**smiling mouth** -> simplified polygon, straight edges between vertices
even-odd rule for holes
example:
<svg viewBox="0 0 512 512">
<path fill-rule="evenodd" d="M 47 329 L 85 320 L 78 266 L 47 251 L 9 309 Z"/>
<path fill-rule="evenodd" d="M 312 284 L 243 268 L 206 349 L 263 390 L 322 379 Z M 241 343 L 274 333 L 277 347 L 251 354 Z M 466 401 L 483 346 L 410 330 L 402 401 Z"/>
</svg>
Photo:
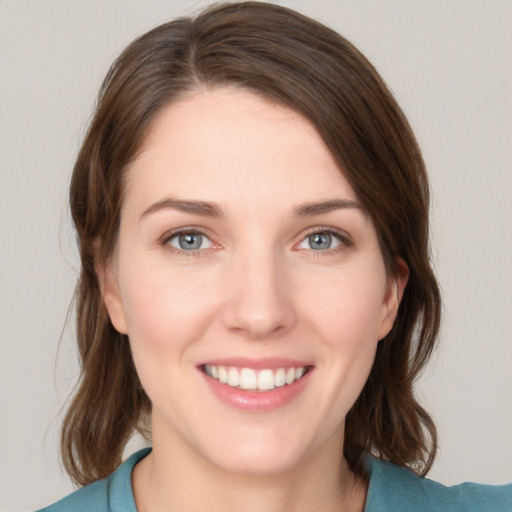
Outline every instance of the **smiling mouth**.
<svg viewBox="0 0 512 512">
<path fill-rule="evenodd" d="M 274 369 L 267 369 L 255 370 L 251 368 L 242 368 L 223 366 L 218 366 L 205 364 L 201 368 L 204 373 L 210 377 L 222 383 L 234 388 L 243 390 L 264 392 L 290 385 L 304 377 L 304 375 L 313 367 L 307 366 L 293 367 Z"/>
</svg>

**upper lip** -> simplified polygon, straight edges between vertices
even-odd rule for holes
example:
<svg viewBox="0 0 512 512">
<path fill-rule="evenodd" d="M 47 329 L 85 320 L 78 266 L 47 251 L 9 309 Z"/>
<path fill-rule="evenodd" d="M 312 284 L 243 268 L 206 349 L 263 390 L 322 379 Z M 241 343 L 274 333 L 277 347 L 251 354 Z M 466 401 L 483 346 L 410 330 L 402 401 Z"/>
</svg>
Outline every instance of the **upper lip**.
<svg viewBox="0 0 512 512">
<path fill-rule="evenodd" d="M 205 365 L 214 366 L 218 366 L 240 368 L 248 368 L 256 370 L 287 368 L 309 367 L 313 366 L 311 362 L 287 358 L 277 357 L 268 357 L 255 359 L 240 357 L 238 358 L 221 358 L 202 361 L 198 366 L 201 367 Z"/>
</svg>

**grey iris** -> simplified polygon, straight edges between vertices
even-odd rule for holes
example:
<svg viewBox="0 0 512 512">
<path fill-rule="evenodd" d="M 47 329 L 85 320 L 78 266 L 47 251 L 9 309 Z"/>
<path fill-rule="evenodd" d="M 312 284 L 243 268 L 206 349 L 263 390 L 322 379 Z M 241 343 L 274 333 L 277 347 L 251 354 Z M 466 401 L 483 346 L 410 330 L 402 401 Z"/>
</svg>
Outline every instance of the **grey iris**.
<svg viewBox="0 0 512 512">
<path fill-rule="evenodd" d="M 200 248 L 202 243 L 202 235 L 195 233 L 189 233 L 180 235 L 178 240 L 180 248 L 184 250 L 196 250 Z"/>
<path fill-rule="evenodd" d="M 314 250 L 321 250 L 330 249 L 332 242 L 332 236 L 328 233 L 316 233 L 308 237 L 310 247 Z"/>
</svg>

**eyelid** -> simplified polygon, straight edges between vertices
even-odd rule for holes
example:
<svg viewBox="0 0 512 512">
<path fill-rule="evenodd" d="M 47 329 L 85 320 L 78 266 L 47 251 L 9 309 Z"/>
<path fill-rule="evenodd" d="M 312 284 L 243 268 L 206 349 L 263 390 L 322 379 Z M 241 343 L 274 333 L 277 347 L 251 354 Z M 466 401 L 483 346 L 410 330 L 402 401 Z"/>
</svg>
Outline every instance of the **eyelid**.
<svg viewBox="0 0 512 512">
<path fill-rule="evenodd" d="M 312 252 L 321 254 L 322 253 L 329 254 L 341 250 L 345 249 L 353 245 L 353 242 L 350 236 L 347 232 L 331 226 L 316 226 L 306 230 L 306 231 L 301 234 L 301 238 L 295 245 L 296 248 L 308 237 L 312 235 L 317 234 L 327 233 L 335 237 L 340 242 L 339 246 L 331 249 L 327 249 L 322 251 L 316 251 L 312 249 L 304 249 Z"/>
<path fill-rule="evenodd" d="M 179 255 L 190 256 L 199 255 L 207 251 L 218 249 L 221 247 L 219 243 L 215 242 L 214 238 L 207 229 L 195 226 L 186 226 L 178 228 L 172 229 L 164 233 L 158 240 L 159 244 L 165 247 L 169 251 Z M 306 250 L 310 252 L 321 254 L 331 254 L 338 251 L 341 251 L 353 245 L 353 242 L 350 236 L 346 231 L 330 226 L 316 226 L 308 229 L 300 235 L 300 239 L 294 245 L 294 249 L 302 250 Z M 190 234 L 197 233 L 207 238 L 212 243 L 212 247 L 205 249 L 200 249 L 187 251 L 174 247 L 169 244 L 169 240 L 182 234 Z M 321 251 L 316 251 L 312 249 L 302 249 L 298 246 L 310 235 L 327 233 L 335 237 L 341 244 L 334 248 Z"/>
<path fill-rule="evenodd" d="M 212 236 L 209 232 L 209 230 L 195 226 L 184 226 L 186 227 L 175 228 L 164 233 L 158 240 L 159 244 L 165 247 L 170 252 L 182 256 L 196 256 L 210 250 L 219 248 L 221 246 L 216 242 L 215 242 Z M 169 244 L 169 241 L 173 238 L 185 234 L 198 234 L 206 238 L 211 242 L 212 246 L 206 249 L 186 250 L 180 249 Z"/>
</svg>

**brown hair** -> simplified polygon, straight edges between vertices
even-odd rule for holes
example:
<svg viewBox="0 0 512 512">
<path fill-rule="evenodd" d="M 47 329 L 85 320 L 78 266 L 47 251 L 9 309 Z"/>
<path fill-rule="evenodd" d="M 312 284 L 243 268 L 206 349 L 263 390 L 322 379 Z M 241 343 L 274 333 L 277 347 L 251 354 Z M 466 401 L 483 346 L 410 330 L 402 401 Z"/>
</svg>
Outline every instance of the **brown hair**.
<svg viewBox="0 0 512 512">
<path fill-rule="evenodd" d="M 120 464 L 125 444 L 134 431 L 145 431 L 151 404 L 139 381 L 126 337 L 117 332 L 109 321 L 94 265 L 108 258 L 115 244 L 123 195 L 124 170 L 139 150 L 156 111 L 201 86 L 212 87 L 228 84 L 242 87 L 300 112 L 314 124 L 376 226 L 388 274 L 397 274 L 396 258 L 401 257 L 411 271 L 394 328 L 379 344 L 373 368 L 365 387 L 346 418 L 344 454 L 354 471 L 363 474 L 363 453 L 370 452 L 422 474 L 428 471 L 436 451 L 436 431 L 432 419 L 414 398 L 413 383 L 432 353 L 439 327 L 441 306 L 438 286 L 430 266 L 428 224 L 429 187 L 422 157 L 408 122 L 378 73 L 361 53 L 336 32 L 288 8 L 257 2 L 218 5 L 193 18 L 179 19 L 157 27 L 131 43 L 111 67 L 100 90 L 97 108 L 75 164 L 70 191 L 71 212 L 78 236 L 82 266 L 76 293 L 77 335 L 82 368 L 80 381 L 62 427 L 61 452 L 66 469 L 74 481 L 84 485 L 109 474 Z"/>
</svg>

